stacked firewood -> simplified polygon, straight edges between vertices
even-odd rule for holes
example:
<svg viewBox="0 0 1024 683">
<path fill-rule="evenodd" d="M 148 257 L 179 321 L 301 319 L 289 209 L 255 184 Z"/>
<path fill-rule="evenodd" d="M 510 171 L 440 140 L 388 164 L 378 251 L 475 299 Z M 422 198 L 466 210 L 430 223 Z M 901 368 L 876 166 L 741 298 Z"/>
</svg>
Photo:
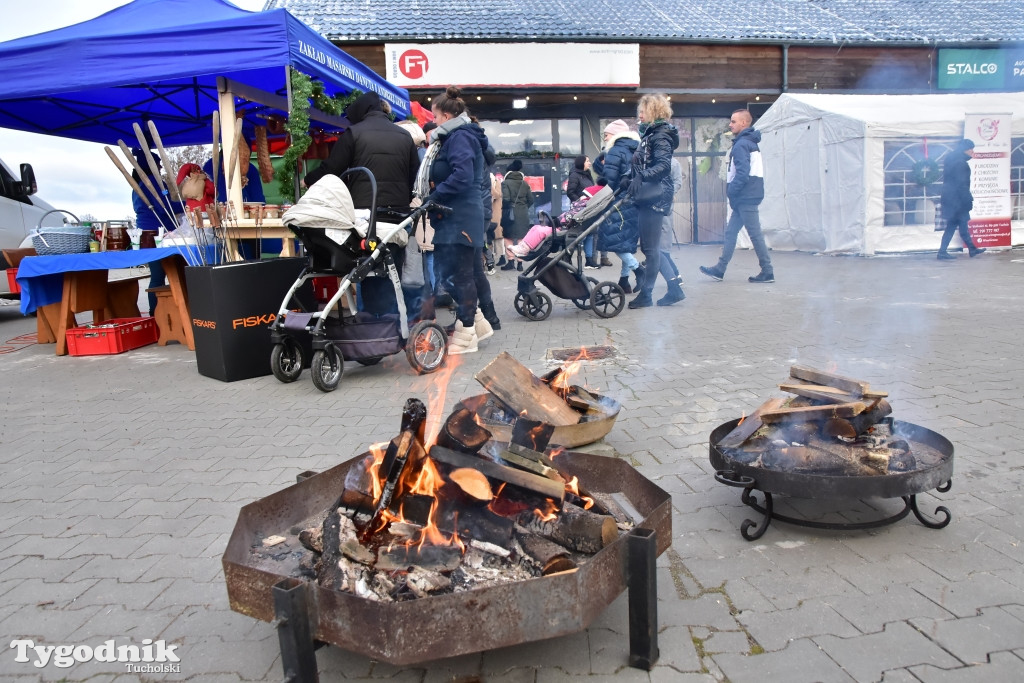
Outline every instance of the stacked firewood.
<svg viewBox="0 0 1024 683">
<path fill-rule="evenodd" d="M 872 389 L 867 382 L 803 366 L 791 366 L 789 381 L 779 385 L 779 389 L 794 395 L 788 398 L 776 397 L 768 399 L 750 415 L 745 417 L 716 445 L 739 461 L 760 467 L 858 475 L 876 475 L 913 469 L 915 461 L 907 441 L 893 437 L 887 417 L 893 412 L 886 392 Z"/>
<path fill-rule="evenodd" d="M 336 503 L 298 535 L 300 542 L 311 553 L 300 562 L 305 572 L 326 587 L 381 601 L 401 600 L 573 570 L 641 519 L 622 494 L 592 494 L 558 468 L 558 449 L 547 449 L 555 425 L 543 420 L 579 420 L 581 413 L 571 409 L 550 385 L 550 378 L 539 379 L 504 353 L 476 377 L 521 416 L 513 423 L 511 441 L 497 443 L 466 407 L 460 404 L 444 421 L 433 444 L 427 444 L 425 433 L 427 409 L 417 398 L 406 401 L 398 436 L 351 468 Z"/>
</svg>

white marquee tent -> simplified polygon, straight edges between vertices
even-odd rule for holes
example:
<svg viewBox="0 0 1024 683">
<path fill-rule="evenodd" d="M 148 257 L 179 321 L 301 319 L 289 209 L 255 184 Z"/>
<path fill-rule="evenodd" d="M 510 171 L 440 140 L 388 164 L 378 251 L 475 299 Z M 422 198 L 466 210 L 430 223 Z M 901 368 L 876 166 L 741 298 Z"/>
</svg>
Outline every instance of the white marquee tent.
<svg viewBox="0 0 1024 683">
<path fill-rule="evenodd" d="M 892 200 L 887 208 L 884 183 L 886 142 L 931 142 L 934 150 L 963 137 L 965 113 L 1012 113 L 1012 136 L 1016 147 L 1024 136 L 1024 93 L 987 93 L 981 94 L 889 95 L 783 94 L 754 125 L 763 135 L 760 145 L 764 159 L 766 196 L 759 212 L 769 245 L 774 249 L 863 254 L 937 250 L 941 233 L 935 231 L 936 207 L 933 199 L 917 199 L 917 220 L 893 220 Z M 1024 219 L 1012 222 L 1011 244 L 1024 244 Z M 928 192 L 938 195 L 938 184 Z"/>
</svg>

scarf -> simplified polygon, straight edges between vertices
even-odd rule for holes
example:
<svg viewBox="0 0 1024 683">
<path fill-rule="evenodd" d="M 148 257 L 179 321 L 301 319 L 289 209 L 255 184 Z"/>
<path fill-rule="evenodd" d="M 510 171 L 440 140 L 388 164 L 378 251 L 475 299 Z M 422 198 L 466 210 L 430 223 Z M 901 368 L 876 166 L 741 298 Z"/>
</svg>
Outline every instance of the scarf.
<svg viewBox="0 0 1024 683">
<path fill-rule="evenodd" d="M 638 129 L 642 138 L 650 128 L 665 122 L 665 119 L 659 118 L 652 122 L 648 123 L 643 123 L 639 124 Z"/>
<path fill-rule="evenodd" d="M 430 171 L 439 151 L 444 138 L 458 127 L 471 123 L 469 116 L 465 113 L 451 119 L 435 129 L 434 134 L 434 140 L 427 149 L 419 169 L 414 186 L 414 194 L 424 201 L 431 191 L 430 182 Z"/>
</svg>

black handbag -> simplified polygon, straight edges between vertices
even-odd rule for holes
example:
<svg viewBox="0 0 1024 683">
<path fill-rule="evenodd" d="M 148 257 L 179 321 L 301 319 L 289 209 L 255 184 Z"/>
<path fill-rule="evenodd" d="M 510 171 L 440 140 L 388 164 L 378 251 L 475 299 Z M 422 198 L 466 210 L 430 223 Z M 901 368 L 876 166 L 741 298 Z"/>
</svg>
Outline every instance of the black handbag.
<svg viewBox="0 0 1024 683">
<path fill-rule="evenodd" d="M 514 214 L 514 208 L 512 203 L 503 203 L 501 213 L 500 222 L 501 228 L 508 228 L 513 226 L 515 221 Z"/>
<path fill-rule="evenodd" d="M 644 206 L 652 206 L 661 198 L 663 191 L 661 180 L 653 182 L 646 182 L 642 183 L 638 192 L 634 197 L 634 202 L 639 205 Z"/>
</svg>

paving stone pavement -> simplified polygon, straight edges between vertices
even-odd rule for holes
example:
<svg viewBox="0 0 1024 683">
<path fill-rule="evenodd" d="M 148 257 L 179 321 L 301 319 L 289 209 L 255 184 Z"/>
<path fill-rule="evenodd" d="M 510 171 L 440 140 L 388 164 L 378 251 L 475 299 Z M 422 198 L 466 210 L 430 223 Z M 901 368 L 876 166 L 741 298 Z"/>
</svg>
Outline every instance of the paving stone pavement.
<svg viewBox="0 0 1024 683">
<path fill-rule="evenodd" d="M 620 596 L 588 629 L 574 635 L 404 668 L 383 664 L 332 646 L 317 651 L 322 681 L 543 683 L 575 680 L 707 683 L 723 681 L 962 683 L 1024 680 L 1024 459 L 1024 364 L 1020 360 L 1024 327 L 1024 252 L 1014 250 L 938 263 L 931 254 L 868 258 L 775 253 L 776 284 L 749 284 L 757 265 L 751 252 L 738 253 L 723 283 L 701 277 L 696 267 L 715 262 L 718 247 L 675 248 L 688 299 L 670 308 L 651 307 L 604 320 L 559 299 L 549 320 L 529 323 L 511 308 L 516 273 L 499 271 L 492 279 L 503 327 L 474 354 L 451 360 L 443 405 L 481 391 L 472 376 L 500 351 L 507 350 L 539 374 L 553 367 L 548 349 L 605 343 L 618 349 L 616 358 L 585 363 L 577 380 L 616 398 L 625 406 L 612 432 L 593 451 L 626 460 L 673 496 L 672 547 L 657 559 L 660 660 L 650 672 L 628 668 L 627 600 Z M 179 345 L 145 347 L 116 357 L 57 358 L 51 346 L 17 342 L 36 326 L 13 306 L 0 306 L 0 488 L 0 620 L 6 640 L 0 652 L 0 681 L 190 680 L 227 682 L 281 680 L 282 670 L 275 629 L 229 609 L 220 559 L 241 506 L 291 485 L 300 471 L 326 469 L 394 435 L 406 397 L 438 398 L 438 376 L 417 377 L 401 354 L 370 368 L 351 364 L 338 391 L 322 395 L 307 378 L 285 385 L 269 377 L 226 384 L 197 375 L 194 355 Z M 761 517 L 741 503 L 738 490 L 716 483 L 708 458 L 708 435 L 717 425 L 749 412 L 771 395 L 794 363 L 831 368 L 889 391 L 895 417 L 939 431 L 956 445 L 952 490 L 919 495 L 922 512 L 930 517 L 940 504 L 952 511 L 951 525 L 929 530 L 912 517 L 872 531 L 825 531 L 773 522 L 754 543 L 740 537 L 741 522 Z M 12 640 L 97 646 L 109 638 L 140 643 L 147 638 L 177 645 L 180 673 L 132 674 L 120 664 L 92 662 L 61 668 L 16 661 Z M 859 521 L 900 509 L 892 500 L 844 501 L 776 498 L 776 507 L 797 517 Z M 589 273 L 615 281 L 617 268 Z"/>
</svg>

